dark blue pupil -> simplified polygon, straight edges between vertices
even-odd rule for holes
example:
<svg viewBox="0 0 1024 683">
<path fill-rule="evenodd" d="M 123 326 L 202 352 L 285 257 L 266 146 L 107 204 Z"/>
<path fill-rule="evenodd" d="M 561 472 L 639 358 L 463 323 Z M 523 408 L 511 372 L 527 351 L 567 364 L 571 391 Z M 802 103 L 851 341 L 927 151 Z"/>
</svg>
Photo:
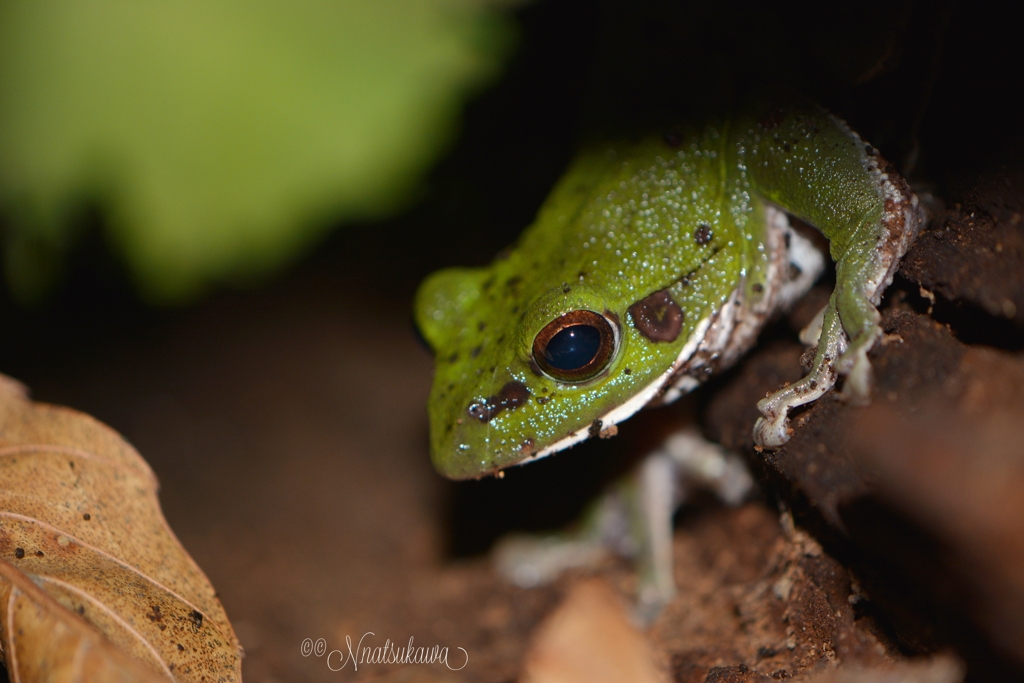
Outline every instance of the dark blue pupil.
<svg viewBox="0 0 1024 683">
<path fill-rule="evenodd" d="M 550 338 L 544 350 L 545 359 L 551 367 L 559 370 L 572 371 L 582 368 L 592 361 L 599 351 L 601 343 L 601 331 L 592 325 L 578 324 L 564 328 Z"/>
</svg>

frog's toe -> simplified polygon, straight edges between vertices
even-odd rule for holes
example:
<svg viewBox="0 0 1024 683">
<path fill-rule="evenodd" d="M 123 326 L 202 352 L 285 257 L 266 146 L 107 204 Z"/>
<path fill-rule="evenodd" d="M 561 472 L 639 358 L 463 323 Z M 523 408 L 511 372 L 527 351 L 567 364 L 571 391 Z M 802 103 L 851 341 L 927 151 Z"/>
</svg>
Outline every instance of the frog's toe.
<svg viewBox="0 0 1024 683">
<path fill-rule="evenodd" d="M 808 323 L 799 333 L 799 339 L 805 346 L 812 347 L 818 343 L 823 329 L 825 315 L 830 304 L 827 303 Z"/>
<path fill-rule="evenodd" d="M 503 538 L 494 549 L 492 557 L 499 574 L 519 587 L 530 588 L 551 583 L 563 572 L 571 568 L 595 566 L 607 553 L 606 547 L 588 538 L 572 538 L 558 535 L 546 536 L 534 536 L 523 534 L 514 534 Z"/>
<path fill-rule="evenodd" d="M 784 445 L 790 439 L 790 429 L 788 423 L 788 419 L 783 415 L 778 418 L 771 420 L 761 417 L 756 421 L 753 432 L 753 437 L 756 444 L 763 448 L 775 449 Z"/>
<path fill-rule="evenodd" d="M 753 435 L 756 444 L 764 448 L 778 448 L 788 442 L 791 434 L 788 418 L 789 410 L 818 399 L 834 385 L 837 377 L 836 367 L 829 359 L 829 354 L 819 354 L 816 358 L 816 364 L 812 372 L 799 381 L 774 393 L 758 402 L 757 406 L 763 416 L 755 423 Z M 835 348 L 832 344 L 828 348 Z"/>
<path fill-rule="evenodd" d="M 656 590 L 652 588 L 648 590 L 641 590 L 633 612 L 633 618 L 635 623 L 642 628 L 648 627 L 652 624 L 671 601 L 675 594 L 675 588 L 673 583 L 671 590 L 667 592 Z"/>
<path fill-rule="evenodd" d="M 867 356 L 867 346 L 860 346 L 849 350 L 840 357 L 839 362 L 840 369 L 846 376 L 841 395 L 842 399 L 852 405 L 866 405 L 870 403 L 870 398 L 872 382 L 872 369 L 870 361 Z"/>
</svg>

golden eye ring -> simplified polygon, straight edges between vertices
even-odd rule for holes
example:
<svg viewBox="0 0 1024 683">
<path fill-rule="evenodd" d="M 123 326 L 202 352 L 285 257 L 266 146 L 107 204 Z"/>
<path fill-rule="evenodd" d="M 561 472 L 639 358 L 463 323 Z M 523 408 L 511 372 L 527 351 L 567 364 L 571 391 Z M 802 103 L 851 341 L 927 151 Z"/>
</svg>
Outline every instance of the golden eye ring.
<svg viewBox="0 0 1024 683">
<path fill-rule="evenodd" d="M 605 370 L 613 357 L 618 343 L 618 336 L 614 324 L 601 314 L 588 310 L 575 310 L 564 314 L 547 324 L 535 337 L 532 350 L 534 361 L 546 375 L 558 381 L 577 383 L 592 379 Z"/>
</svg>

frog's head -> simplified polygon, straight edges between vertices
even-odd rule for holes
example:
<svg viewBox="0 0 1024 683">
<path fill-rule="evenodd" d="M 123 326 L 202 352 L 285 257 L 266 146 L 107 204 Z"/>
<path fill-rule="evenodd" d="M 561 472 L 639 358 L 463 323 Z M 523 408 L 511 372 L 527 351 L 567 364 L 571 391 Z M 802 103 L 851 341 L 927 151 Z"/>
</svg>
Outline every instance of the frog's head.
<svg viewBox="0 0 1024 683">
<path fill-rule="evenodd" d="M 616 301 L 615 294 L 580 282 L 552 284 L 543 278 L 533 286 L 518 274 L 517 266 L 500 261 L 489 268 L 445 270 L 432 275 L 421 285 L 416 302 L 417 323 L 436 355 L 435 377 L 429 405 L 432 459 L 440 474 L 457 479 L 477 477 L 560 450 L 601 432 L 634 413 L 656 395 L 670 375 L 689 334 L 682 310 L 666 289 L 633 301 Z"/>
</svg>

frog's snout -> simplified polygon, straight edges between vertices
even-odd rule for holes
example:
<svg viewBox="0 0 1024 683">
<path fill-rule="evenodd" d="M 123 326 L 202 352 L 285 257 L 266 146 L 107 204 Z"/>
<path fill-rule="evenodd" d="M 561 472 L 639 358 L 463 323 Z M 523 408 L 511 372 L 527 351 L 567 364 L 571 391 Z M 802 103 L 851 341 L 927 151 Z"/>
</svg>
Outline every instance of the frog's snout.
<svg viewBox="0 0 1024 683">
<path fill-rule="evenodd" d="M 485 397 L 478 396 L 467 401 L 455 414 L 434 415 L 431 427 L 434 434 L 432 459 L 436 470 L 445 477 L 456 479 L 477 478 L 515 464 L 533 455 L 536 451 L 533 436 L 517 437 L 512 444 L 500 423 L 512 413 L 521 410 L 533 396 L 530 388 L 523 382 L 512 379 L 507 381 L 493 394 Z"/>
</svg>

